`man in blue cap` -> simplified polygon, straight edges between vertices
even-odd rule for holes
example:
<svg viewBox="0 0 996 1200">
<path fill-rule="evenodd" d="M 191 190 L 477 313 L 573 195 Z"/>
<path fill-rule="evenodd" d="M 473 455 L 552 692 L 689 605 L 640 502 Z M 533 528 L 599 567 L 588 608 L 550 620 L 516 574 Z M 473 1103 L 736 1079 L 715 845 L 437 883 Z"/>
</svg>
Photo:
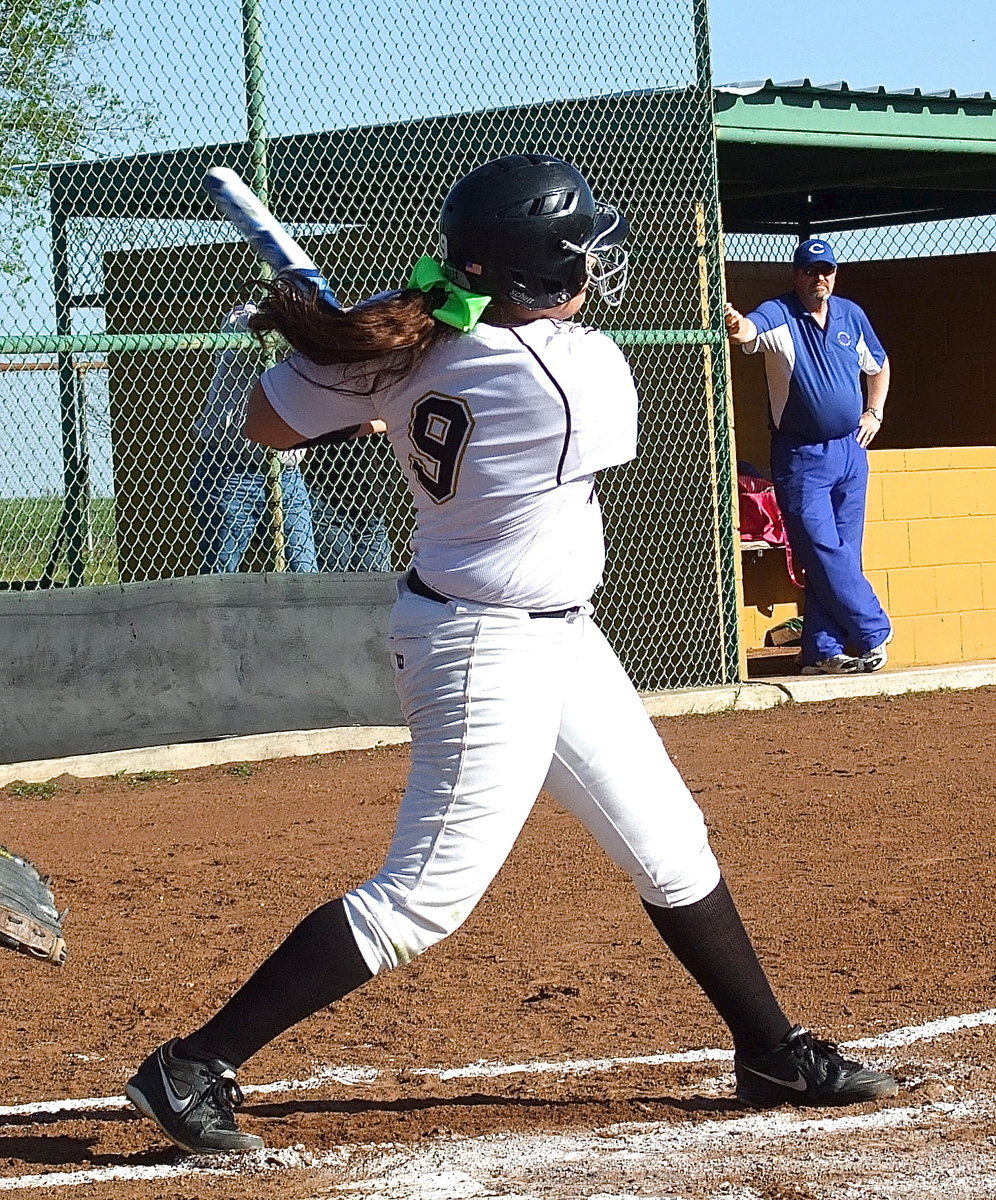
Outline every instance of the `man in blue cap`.
<svg viewBox="0 0 996 1200">
<path fill-rule="evenodd" d="M 798 245 L 793 258 L 793 290 L 763 303 L 746 317 L 727 303 L 724 318 L 730 339 L 748 354 L 763 352 L 768 386 L 772 476 L 793 551 L 806 570 L 806 595 L 800 662 L 803 674 L 846 674 L 879 670 L 885 665 L 893 628 L 863 570 L 861 554 L 868 475 L 867 448 L 881 428 L 890 375 L 888 358 L 864 311 L 857 304 L 833 294 L 838 265 L 831 245 L 823 239 L 809 239 Z"/>
</svg>

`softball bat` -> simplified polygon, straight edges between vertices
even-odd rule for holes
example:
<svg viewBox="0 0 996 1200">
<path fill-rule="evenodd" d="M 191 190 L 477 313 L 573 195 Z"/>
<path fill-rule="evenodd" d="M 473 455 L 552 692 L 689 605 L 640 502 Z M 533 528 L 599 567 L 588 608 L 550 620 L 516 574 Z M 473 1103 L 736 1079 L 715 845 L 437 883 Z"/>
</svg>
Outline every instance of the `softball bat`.
<svg viewBox="0 0 996 1200">
<path fill-rule="evenodd" d="M 212 167 L 205 175 L 203 185 L 220 213 L 231 222 L 264 262 L 277 274 L 305 281 L 317 287 L 320 298 L 333 307 L 342 307 L 330 284 L 322 275 L 314 262 L 280 224 L 234 171 L 223 167 Z"/>
</svg>

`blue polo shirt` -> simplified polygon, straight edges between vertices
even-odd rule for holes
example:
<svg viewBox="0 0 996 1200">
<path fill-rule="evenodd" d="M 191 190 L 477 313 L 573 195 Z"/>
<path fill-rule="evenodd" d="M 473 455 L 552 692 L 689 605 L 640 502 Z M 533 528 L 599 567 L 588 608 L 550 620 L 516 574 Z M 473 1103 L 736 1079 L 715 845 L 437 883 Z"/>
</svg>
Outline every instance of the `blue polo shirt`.
<svg viewBox="0 0 996 1200">
<path fill-rule="evenodd" d="M 855 303 L 833 294 L 828 301 L 829 312 L 825 328 L 821 328 L 793 291 L 765 302 L 748 315 L 759 331 L 756 340 L 743 344 L 744 353 L 764 353 L 772 428 L 805 443 L 823 442 L 849 435 L 857 429 L 865 404 L 860 381 L 861 372 L 870 376 L 881 372 L 887 356 L 864 311 Z"/>
</svg>

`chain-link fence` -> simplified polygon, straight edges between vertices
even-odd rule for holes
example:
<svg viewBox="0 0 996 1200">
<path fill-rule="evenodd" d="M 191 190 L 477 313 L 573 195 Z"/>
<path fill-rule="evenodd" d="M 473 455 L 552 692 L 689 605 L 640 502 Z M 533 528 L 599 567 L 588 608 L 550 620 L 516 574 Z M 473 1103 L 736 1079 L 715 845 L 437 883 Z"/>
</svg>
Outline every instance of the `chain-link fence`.
<svg viewBox="0 0 996 1200">
<path fill-rule="evenodd" d="M 831 242 L 841 264 L 954 255 L 989 253 L 996 244 L 996 216 L 980 216 L 962 219 L 882 226 L 854 230 L 820 231 Z M 732 262 L 788 263 L 799 240 L 797 235 L 781 235 L 736 233 L 727 235 L 725 241 L 726 258 Z"/>
<path fill-rule="evenodd" d="M 132 582 L 227 570 L 400 570 L 406 565 L 412 517 L 401 477 L 383 439 L 310 452 L 303 462 L 281 461 L 238 445 L 235 396 L 214 375 L 223 356 L 237 376 L 260 366 L 251 337 L 222 322 L 234 303 L 261 295 L 259 262 L 213 210 L 201 185 L 207 167 L 224 164 L 238 171 L 317 260 L 346 302 L 404 283 L 414 258 L 435 248 L 436 213 L 451 181 L 490 157 L 541 150 L 572 160 L 632 220 L 631 286 L 622 309 L 586 312 L 624 345 L 639 379 L 643 406 L 641 458 L 604 479 L 611 569 L 599 601 L 606 630 L 641 687 L 649 688 L 725 682 L 738 675 L 737 623 L 713 121 L 705 0 L 641 0 L 578 11 L 544 0 L 431 0 L 407 9 L 376 4 L 344 10 L 323 0 L 198 0 L 164 14 L 147 0 L 110 0 L 61 30 L 63 55 L 32 67 L 71 84 L 66 122 L 5 143 L 0 200 L 12 234 L 0 312 L 0 411 L 9 434 L 0 472 L 0 579 L 7 588 Z M 17 104 L 17 30 L 0 24 L 4 103 Z M 13 0 L 14 14 L 31 16 L 36 33 L 67 0 Z"/>
</svg>

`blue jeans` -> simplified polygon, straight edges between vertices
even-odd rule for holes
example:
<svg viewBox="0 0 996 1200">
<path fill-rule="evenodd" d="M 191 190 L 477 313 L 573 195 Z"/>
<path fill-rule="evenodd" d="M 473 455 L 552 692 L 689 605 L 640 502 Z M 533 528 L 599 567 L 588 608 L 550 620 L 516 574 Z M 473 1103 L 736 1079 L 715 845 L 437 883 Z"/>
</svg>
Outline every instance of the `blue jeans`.
<svg viewBox="0 0 996 1200">
<path fill-rule="evenodd" d="M 254 448 L 241 452 L 224 452 L 207 447 L 195 465 L 190 486 L 191 497 L 199 530 L 200 574 L 238 572 L 253 535 L 270 510 L 268 475 L 265 452 L 257 453 Z M 280 474 L 281 501 L 287 569 L 294 572 L 317 572 L 318 568 L 312 524 L 310 500 L 301 472 L 297 467 L 285 467 Z"/>
<path fill-rule="evenodd" d="M 312 502 L 314 530 L 318 562 L 321 570 L 331 572 L 390 571 L 392 551 L 384 516 L 371 510 L 342 505 L 316 494 Z"/>
<path fill-rule="evenodd" d="M 771 467 L 776 496 L 783 514 L 792 549 L 806 571 L 805 602 L 800 661 L 805 665 L 852 650 L 862 654 L 886 641 L 892 626 L 863 570 L 862 551 L 869 458 L 853 434 L 821 443 L 801 443 L 777 432 L 772 435 Z"/>
</svg>

